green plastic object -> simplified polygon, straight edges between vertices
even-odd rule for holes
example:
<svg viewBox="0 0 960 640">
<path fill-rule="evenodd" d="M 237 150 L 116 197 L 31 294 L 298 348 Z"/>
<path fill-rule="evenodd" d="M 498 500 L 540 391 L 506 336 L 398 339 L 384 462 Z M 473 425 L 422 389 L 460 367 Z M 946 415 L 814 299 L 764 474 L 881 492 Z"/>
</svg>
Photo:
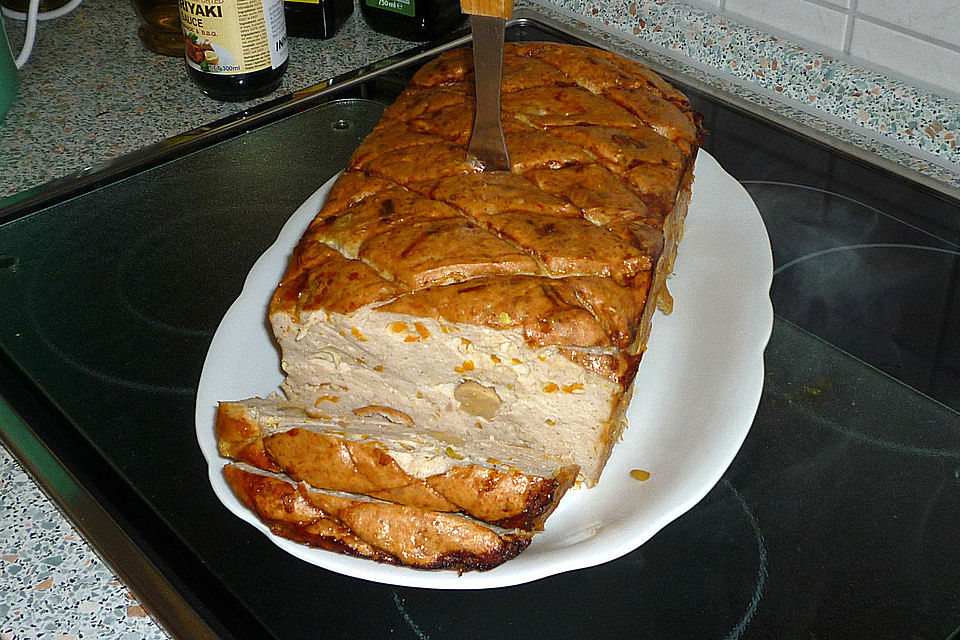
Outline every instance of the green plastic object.
<svg viewBox="0 0 960 640">
<path fill-rule="evenodd" d="M 0 120 L 5 115 L 11 105 L 16 99 L 18 87 L 18 75 L 13 56 L 6 33 L 2 17 L 0 17 Z"/>
</svg>

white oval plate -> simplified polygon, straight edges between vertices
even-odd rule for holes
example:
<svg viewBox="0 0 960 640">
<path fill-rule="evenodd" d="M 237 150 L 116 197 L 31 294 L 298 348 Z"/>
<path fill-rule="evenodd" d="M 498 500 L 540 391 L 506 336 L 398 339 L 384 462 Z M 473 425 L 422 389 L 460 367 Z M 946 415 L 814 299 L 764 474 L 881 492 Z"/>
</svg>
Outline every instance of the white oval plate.
<svg viewBox="0 0 960 640">
<path fill-rule="evenodd" d="M 447 589 L 480 589 L 520 584 L 562 572 L 594 566 L 627 554 L 700 501 L 721 477 L 744 441 L 758 406 L 764 378 L 763 351 L 771 333 L 773 316 L 769 293 L 772 277 L 772 253 L 763 220 L 747 192 L 706 153 L 700 150 L 686 228 L 669 288 L 676 302 L 672 315 L 657 314 L 636 382 L 636 392 L 628 413 L 629 427 L 613 453 L 596 488 L 571 490 L 526 551 L 510 561 L 488 572 L 425 571 L 387 565 L 308 547 L 276 536 L 236 499 L 220 472 L 226 461 L 218 455 L 214 434 L 216 402 L 266 395 L 278 388 L 283 379 L 278 352 L 266 322 L 268 302 L 296 243 L 323 203 L 334 179 L 315 192 L 290 218 L 271 247 L 255 263 L 237 300 L 228 310 L 212 340 L 199 383 L 196 416 L 197 439 L 208 462 L 210 483 L 225 507 L 264 533 L 282 549 L 312 564 L 349 576 L 395 585 Z M 632 468 L 650 472 L 649 480 L 641 482 L 630 476 Z"/>
</svg>

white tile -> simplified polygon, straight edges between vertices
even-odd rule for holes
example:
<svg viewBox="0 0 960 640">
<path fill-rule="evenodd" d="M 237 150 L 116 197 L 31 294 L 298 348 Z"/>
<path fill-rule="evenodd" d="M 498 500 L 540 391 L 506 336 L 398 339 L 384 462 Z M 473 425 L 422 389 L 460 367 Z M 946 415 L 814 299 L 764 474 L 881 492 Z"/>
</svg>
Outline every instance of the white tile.
<svg viewBox="0 0 960 640">
<path fill-rule="evenodd" d="M 954 94 L 960 94 L 960 53 L 870 22 L 862 18 L 857 18 L 854 25 L 851 44 L 850 54 L 863 60 L 881 65 L 906 76 L 946 89 Z"/>
<path fill-rule="evenodd" d="M 858 0 L 857 12 L 941 41 L 960 46 L 960 4 L 955 0 Z"/>
<path fill-rule="evenodd" d="M 761 25 L 771 27 L 804 40 L 825 46 L 835 50 L 842 50 L 847 15 L 842 11 L 799 0 L 727 0 L 725 7 L 727 12 L 741 16 Z"/>
</svg>

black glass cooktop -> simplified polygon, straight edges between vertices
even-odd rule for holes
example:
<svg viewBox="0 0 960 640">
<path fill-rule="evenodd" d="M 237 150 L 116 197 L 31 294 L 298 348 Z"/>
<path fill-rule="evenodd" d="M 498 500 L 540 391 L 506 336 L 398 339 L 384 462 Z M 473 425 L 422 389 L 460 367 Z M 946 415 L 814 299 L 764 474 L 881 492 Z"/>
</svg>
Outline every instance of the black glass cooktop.
<svg viewBox="0 0 960 640">
<path fill-rule="evenodd" d="M 538 638 L 905 638 L 948 640 L 960 634 L 960 206 L 945 195 L 848 156 L 675 80 L 703 113 L 709 134 L 705 148 L 750 191 L 767 225 L 776 265 L 772 291 L 776 320 L 765 358 L 766 384 L 752 431 L 727 473 L 702 502 L 629 555 L 601 566 L 500 590 L 434 591 L 380 585 L 334 574 L 292 558 L 223 508 L 208 485 L 206 467 L 194 438 L 195 389 L 209 340 L 251 267 L 298 205 L 339 169 L 418 65 L 405 65 L 382 65 L 374 78 L 359 74 L 304 101 L 164 150 L 139 155 L 136 162 L 0 213 L 0 392 L 29 426 L 4 425 L 4 438 L 176 635 L 290 639 L 341 638 L 479 639 Z M 510 29 L 512 39 L 573 39 L 531 21 Z"/>
</svg>

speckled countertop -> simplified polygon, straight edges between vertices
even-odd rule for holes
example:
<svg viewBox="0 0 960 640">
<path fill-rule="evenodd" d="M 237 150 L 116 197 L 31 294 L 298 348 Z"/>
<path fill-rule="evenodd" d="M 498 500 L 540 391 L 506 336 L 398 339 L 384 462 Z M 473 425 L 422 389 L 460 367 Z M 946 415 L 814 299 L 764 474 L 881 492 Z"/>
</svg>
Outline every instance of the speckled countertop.
<svg viewBox="0 0 960 640">
<path fill-rule="evenodd" d="M 138 38 L 132 5 L 122 0 L 100 0 L 82 4 L 74 13 L 53 22 L 40 23 L 33 55 L 21 72 L 21 95 L 0 124 L 0 196 L 7 196 L 110 159 L 312 84 L 398 53 L 415 45 L 370 31 L 356 12 L 332 40 L 290 38 L 290 61 L 280 90 L 271 96 L 244 103 L 220 103 L 205 97 L 188 79 L 182 59 L 154 55 L 143 47 Z M 18 49 L 23 38 L 23 23 L 6 20 L 12 47 Z M 105 48 L 99 36 L 111 32 L 110 46 Z M 116 19 L 125 14 L 130 20 Z"/>
<path fill-rule="evenodd" d="M 111 570 L 104 565 L 75 530 L 4 448 L 0 447 L 0 600 L 0 640 L 23 640 L 35 638 L 70 640 L 89 638 L 144 640 L 167 637 Z"/>
<path fill-rule="evenodd" d="M 278 94 L 250 103 L 232 104 L 208 100 L 188 81 L 180 59 L 158 57 L 146 51 L 137 39 L 132 9 L 125 0 L 87 2 L 67 17 L 40 25 L 37 44 L 29 64 L 21 73 L 21 95 L 0 125 L 0 207 L 47 183 L 287 93 L 395 54 L 415 45 L 370 32 L 356 13 L 335 38 L 326 41 L 291 38 L 290 67 Z M 617 0 L 562 0 L 556 3 L 526 1 L 517 6 L 533 7 L 550 19 L 570 25 L 620 51 L 642 49 L 648 59 L 827 134 L 944 185 L 960 187 L 960 104 L 678 2 Z M 0 640 L 104 638 L 164 639 L 164 632 L 6 451 L 0 446 Z M 6 21 L 15 50 L 23 39 L 23 25 Z M 103 46 L 102 33 L 111 33 L 109 47 Z"/>
</svg>

